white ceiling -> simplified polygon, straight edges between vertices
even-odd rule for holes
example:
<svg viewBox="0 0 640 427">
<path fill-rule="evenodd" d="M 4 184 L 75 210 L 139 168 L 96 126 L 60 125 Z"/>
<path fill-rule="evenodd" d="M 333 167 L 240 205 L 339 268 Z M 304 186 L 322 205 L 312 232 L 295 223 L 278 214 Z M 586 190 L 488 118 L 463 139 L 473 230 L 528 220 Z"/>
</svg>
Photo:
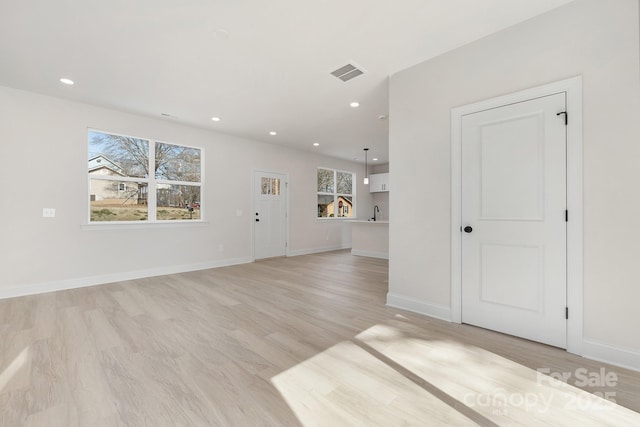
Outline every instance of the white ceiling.
<svg viewBox="0 0 640 427">
<path fill-rule="evenodd" d="M 388 75 L 569 2 L 565 0 L 275 0 L 0 0 L 0 85 L 17 88 L 159 118 L 162 112 L 176 117 L 163 119 L 244 137 L 296 147 L 346 159 L 363 158 L 363 147 L 371 148 L 369 158 L 378 157 L 380 164 L 388 161 L 388 120 L 378 120 L 388 113 Z M 368 72 L 346 83 L 328 74 L 352 60 Z M 58 82 L 61 77 L 71 78 L 76 84 L 69 87 Z M 350 108 L 350 101 L 359 101 L 360 108 Z M 211 122 L 211 116 L 220 116 L 221 122 Z M 278 136 L 267 134 L 274 129 Z"/>
</svg>

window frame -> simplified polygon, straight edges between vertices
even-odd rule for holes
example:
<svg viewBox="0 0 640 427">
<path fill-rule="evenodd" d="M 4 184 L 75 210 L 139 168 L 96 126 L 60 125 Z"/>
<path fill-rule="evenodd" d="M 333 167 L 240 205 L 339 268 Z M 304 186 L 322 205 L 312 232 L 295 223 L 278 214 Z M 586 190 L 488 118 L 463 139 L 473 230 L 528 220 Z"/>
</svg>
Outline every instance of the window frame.
<svg viewBox="0 0 640 427">
<path fill-rule="evenodd" d="M 205 151 L 203 147 L 169 142 L 156 138 L 150 138 L 91 128 L 87 128 L 86 147 L 89 151 L 89 133 L 100 133 L 143 140 L 148 143 L 148 164 L 149 175 L 144 177 L 136 177 L 105 175 L 91 175 L 87 169 L 87 189 L 86 193 L 87 199 L 86 226 L 91 227 L 107 227 L 128 226 L 134 225 L 144 227 L 161 224 L 178 224 L 182 225 L 198 223 L 206 223 L 205 216 L 204 186 L 205 176 Z M 146 183 L 147 219 L 135 221 L 91 221 L 92 210 L 91 203 L 91 180 L 108 181 L 126 183 Z M 156 178 L 155 167 L 155 147 L 158 143 L 200 150 L 200 181 L 176 181 Z M 200 191 L 200 198 L 199 205 L 200 219 L 177 219 L 157 220 L 157 213 L 158 209 L 157 202 L 158 185 L 169 185 L 179 185 L 199 187 Z"/>
<path fill-rule="evenodd" d="M 353 220 L 357 218 L 356 199 L 356 189 L 357 177 L 355 172 L 337 169 L 328 167 L 318 166 L 316 169 L 316 213 L 315 211 L 316 220 L 324 221 L 329 220 Z M 351 212 L 351 216 L 328 216 L 324 217 L 318 216 L 318 196 L 322 195 L 327 196 L 333 196 L 334 200 L 334 206 L 338 207 L 340 197 L 351 197 L 352 203 Z M 318 191 L 318 173 L 319 169 L 331 171 L 333 172 L 333 192 L 324 192 Z M 350 194 L 338 192 L 338 184 L 337 177 L 338 173 L 350 174 L 352 177 L 352 193 Z"/>
</svg>

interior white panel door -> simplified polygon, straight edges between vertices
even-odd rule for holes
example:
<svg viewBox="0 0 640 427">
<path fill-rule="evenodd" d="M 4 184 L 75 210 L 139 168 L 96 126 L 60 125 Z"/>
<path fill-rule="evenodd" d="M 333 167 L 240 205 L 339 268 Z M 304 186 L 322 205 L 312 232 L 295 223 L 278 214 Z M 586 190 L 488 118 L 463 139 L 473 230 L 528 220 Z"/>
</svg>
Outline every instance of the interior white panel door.
<svg viewBox="0 0 640 427">
<path fill-rule="evenodd" d="M 261 259 L 282 256 L 286 255 L 287 235 L 287 178 L 285 174 L 255 171 L 254 176 L 254 258 Z"/>
<path fill-rule="evenodd" d="M 565 348 L 566 344 L 566 218 L 566 129 L 564 116 L 557 114 L 565 111 L 565 92 L 463 116 L 462 124 L 462 322 Z"/>
</svg>

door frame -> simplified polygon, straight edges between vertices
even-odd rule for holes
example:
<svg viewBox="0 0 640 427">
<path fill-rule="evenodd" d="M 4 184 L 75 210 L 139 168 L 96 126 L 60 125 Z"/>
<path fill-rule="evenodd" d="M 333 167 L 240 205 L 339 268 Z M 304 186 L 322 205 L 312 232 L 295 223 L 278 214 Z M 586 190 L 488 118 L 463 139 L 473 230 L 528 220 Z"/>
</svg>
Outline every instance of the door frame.
<svg viewBox="0 0 640 427">
<path fill-rule="evenodd" d="M 285 195 L 285 257 L 290 257 L 289 246 L 289 188 L 289 173 L 285 172 L 265 169 L 253 169 L 251 177 L 251 189 L 252 199 L 251 204 L 252 208 L 251 217 L 251 226 L 252 258 L 254 262 L 256 260 L 255 251 L 255 213 L 257 209 L 256 202 L 256 182 L 255 184 L 256 175 L 260 173 L 272 174 L 276 174 L 285 176 L 285 184 L 283 189 L 281 186 L 281 192 L 284 188 Z"/>
<path fill-rule="evenodd" d="M 576 76 L 571 78 L 478 102 L 454 108 L 451 112 L 451 320 L 455 323 L 462 323 L 462 258 L 461 254 L 462 246 L 461 226 L 462 212 L 461 187 L 462 119 L 465 115 L 559 93 L 565 93 L 566 97 L 569 126 L 566 127 L 567 137 L 567 208 L 569 212 L 569 220 L 567 224 L 567 307 L 569 307 L 569 318 L 567 322 L 567 351 L 579 355 L 583 355 L 583 146 L 582 123 L 582 76 Z"/>
</svg>

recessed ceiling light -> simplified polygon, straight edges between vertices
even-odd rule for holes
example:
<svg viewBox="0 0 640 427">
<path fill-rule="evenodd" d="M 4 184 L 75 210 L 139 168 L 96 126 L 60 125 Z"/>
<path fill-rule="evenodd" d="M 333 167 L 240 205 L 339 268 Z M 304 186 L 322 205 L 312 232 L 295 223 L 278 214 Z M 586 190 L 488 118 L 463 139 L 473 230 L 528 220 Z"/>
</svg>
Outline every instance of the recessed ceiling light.
<svg viewBox="0 0 640 427">
<path fill-rule="evenodd" d="M 67 85 L 73 85 L 74 83 L 75 82 L 70 79 L 66 78 L 60 78 L 60 82 L 61 82 Z"/>
<path fill-rule="evenodd" d="M 270 131 L 269 134 L 273 136 L 277 135 L 277 132 L 273 131 Z"/>
<path fill-rule="evenodd" d="M 218 117 L 212 117 L 211 120 L 215 122 L 219 122 L 220 120 L 220 118 Z"/>
<path fill-rule="evenodd" d="M 359 102 L 351 102 L 350 105 L 353 108 L 359 107 L 360 103 L 359 105 Z"/>
<path fill-rule="evenodd" d="M 313 145 L 314 146 L 318 146 L 321 145 L 317 142 L 314 142 Z"/>
<path fill-rule="evenodd" d="M 374 158 L 371 160 L 375 161 L 378 161 L 378 158 Z"/>
</svg>

